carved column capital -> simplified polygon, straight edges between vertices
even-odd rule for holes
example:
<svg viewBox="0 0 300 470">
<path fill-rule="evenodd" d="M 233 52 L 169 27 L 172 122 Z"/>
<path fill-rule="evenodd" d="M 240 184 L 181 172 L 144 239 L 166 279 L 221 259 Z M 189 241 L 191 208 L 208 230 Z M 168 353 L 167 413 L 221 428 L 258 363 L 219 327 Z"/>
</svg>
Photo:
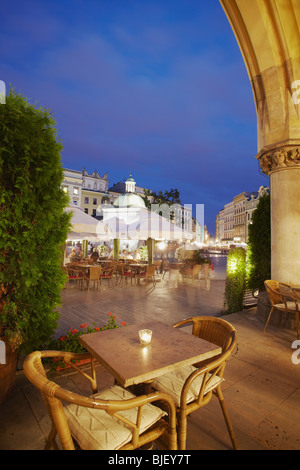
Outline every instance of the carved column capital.
<svg viewBox="0 0 300 470">
<path fill-rule="evenodd" d="M 274 171 L 287 168 L 296 167 L 300 168 L 300 146 L 282 146 L 284 147 L 275 148 L 268 150 L 263 151 L 258 154 L 256 158 L 259 160 L 261 169 L 264 174 L 270 175 Z"/>
</svg>

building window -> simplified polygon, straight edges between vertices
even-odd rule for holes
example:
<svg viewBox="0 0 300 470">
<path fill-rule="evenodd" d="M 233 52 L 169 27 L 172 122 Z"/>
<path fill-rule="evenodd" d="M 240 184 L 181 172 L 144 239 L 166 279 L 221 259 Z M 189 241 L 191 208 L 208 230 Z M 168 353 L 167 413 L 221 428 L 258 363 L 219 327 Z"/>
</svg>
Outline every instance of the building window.
<svg viewBox="0 0 300 470">
<path fill-rule="evenodd" d="M 93 205 L 97 205 L 97 198 L 93 198 Z"/>
<path fill-rule="evenodd" d="M 93 211 L 92 215 L 95 216 L 96 216 L 96 209 L 93 209 Z"/>
<path fill-rule="evenodd" d="M 77 205 L 77 200 L 73 200 L 73 204 L 76 205 Z"/>
<path fill-rule="evenodd" d="M 78 195 L 79 193 L 79 188 L 78 187 L 74 187 L 73 190 L 73 194 Z"/>
<path fill-rule="evenodd" d="M 68 192 L 68 186 L 63 186 L 63 190 L 65 194 L 66 193 Z"/>
<path fill-rule="evenodd" d="M 85 208 L 84 211 L 87 215 L 88 213 L 88 208 Z"/>
<path fill-rule="evenodd" d="M 89 204 L 89 197 L 85 197 L 84 202 L 85 204 Z"/>
</svg>

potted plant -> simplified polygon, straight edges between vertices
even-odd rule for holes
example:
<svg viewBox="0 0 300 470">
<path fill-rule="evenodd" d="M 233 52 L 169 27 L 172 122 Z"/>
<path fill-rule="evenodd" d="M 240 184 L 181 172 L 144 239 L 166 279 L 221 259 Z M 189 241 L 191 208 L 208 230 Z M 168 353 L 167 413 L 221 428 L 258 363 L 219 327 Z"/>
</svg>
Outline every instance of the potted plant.
<svg viewBox="0 0 300 470">
<path fill-rule="evenodd" d="M 88 352 L 85 349 L 78 340 L 79 337 L 86 334 L 108 330 L 116 328 L 119 328 L 119 326 L 116 322 L 116 316 L 110 313 L 107 313 L 108 317 L 108 322 L 100 327 L 93 323 L 93 327 L 89 327 L 85 322 L 80 325 L 80 329 L 74 328 L 71 325 L 66 334 L 57 339 L 52 341 L 49 345 L 47 349 L 78 353 Z M 62 359 L 57 359 L 52 365 L 52 369 L 58 371 L 71 366 L 66 365 Z M 76 365 L 79 365 L 85 362 L 89 362 L 89 360 L 82 360 Z M 126 322 L 122 321 L 121 326 L 126 326 Z"/>
<path fill-rule="evenodd" d="M 148 247 L 146 246 L 141 246 L 139 249 L 140 259 L 143 261 L 148 261 Z"/>
<path fill-rule="evenodd" d="M 56 328 L 59 315 L 57 309 L 61 302 L 60 295 L 66 281 L 66 276 L 62 269 L 64 246 L 68 234 L 71 214 L 66 213 L 64 209 L 69 204 L 68 196 L 62 191 L 63 172 L 60 155 L 62 146 L 56 138 L 55 122 L 49 111 L 29 104 L 25 98 L 11 90 L 4 105 L 0 106 L 0 245 L 0 340 L 6 344 L 6 355 L 5 364 L 0 364 L 0 390 L 4 391 L 1 374 L 8 367 L 10 359 L 8 352 L 12 349 L 14 353 L 21 351 L 25 354 L 43 347 L 48 342 Z M 13 376 L 16 371 L 16 359 L 14 354 L 13 363 L 10 368 Z M 5 395 L 0 399 L 5 401 Z"/>
</svg>

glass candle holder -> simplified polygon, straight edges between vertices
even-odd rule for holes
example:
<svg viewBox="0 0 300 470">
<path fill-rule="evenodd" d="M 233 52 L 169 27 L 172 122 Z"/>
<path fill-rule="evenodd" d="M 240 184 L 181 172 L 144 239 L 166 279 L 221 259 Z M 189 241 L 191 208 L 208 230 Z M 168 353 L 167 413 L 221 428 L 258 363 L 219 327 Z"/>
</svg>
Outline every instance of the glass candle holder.
<svg viewBox="0 0 300 470">
<path fill-rule="evenodd" d="M 147 329 L 142 329 L 144 330 L 140 330 L 139 333 L 140 343 L 144 346 L 146 346 L 150 344 L 151 343 L 152 335 L 152 331 Z"/>
</svg>

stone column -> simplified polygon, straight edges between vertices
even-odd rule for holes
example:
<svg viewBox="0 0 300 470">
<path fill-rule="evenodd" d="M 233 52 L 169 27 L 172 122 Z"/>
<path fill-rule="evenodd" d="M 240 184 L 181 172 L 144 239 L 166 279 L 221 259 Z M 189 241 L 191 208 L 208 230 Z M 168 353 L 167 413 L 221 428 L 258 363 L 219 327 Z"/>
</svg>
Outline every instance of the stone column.
<svg viewBox="0 0 300 470">
<path fill-rule="evenodd" d="M 272 254 L 271 265 L 271 278 L 286 283 L 300 286 L 300 148 L 295 146 L 286 146 L 269 151 L 258 156 L 261 165 L 262 171 L 270 176 L 271 208 L 271 250 Z"/>
<path fill-rule="evenodd" d="M 300 7 L 299 0 L 219 0 L 227 16 L 241 50 L 252 88 L 257 116 L 257 155 L 262 171 L 270 177 L 271 207 L 271 241 L 272 245 L 271 258 L 271 279 L 295 285 L 300 285 L 300 124 Z"/>
</svg>

